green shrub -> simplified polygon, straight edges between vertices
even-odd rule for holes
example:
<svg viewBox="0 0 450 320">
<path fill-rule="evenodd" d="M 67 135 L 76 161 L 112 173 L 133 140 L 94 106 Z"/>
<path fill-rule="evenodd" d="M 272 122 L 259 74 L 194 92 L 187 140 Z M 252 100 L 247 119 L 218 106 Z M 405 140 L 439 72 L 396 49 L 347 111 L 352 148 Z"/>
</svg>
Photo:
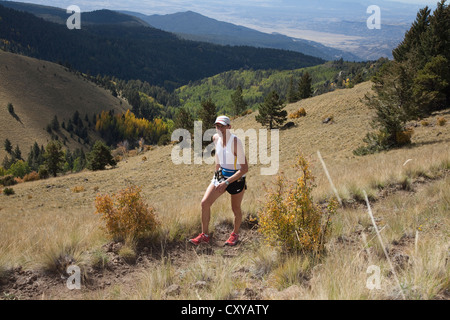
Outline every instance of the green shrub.
<svg viewBox="0 0 450 320">
<path fill-rule="evenodd" d="M 31 170 L 27 162 L 26 162 L 22 160 L 17 160 L 19 161 L 14 162 L 11 166 L 7 172 L 7 173 L 12 175 L 15 177 L 23 178 L 23 177 L 31 172 Z"/>
<path fill-rule="evenodd" d="M 136 262 L 137 256 L 135 249 L 131 246 L 127 244 L 126 244 L 119 250 L 118 254 L 125 262 L 129 264 L 133 264 Z"/>
<path fill-rule="evenodd" d="M 381 130 L 367 133 L 363 141 L 367 144 L 359 147 L 353 151 L 353 155 L 362 156 L 379 152 L 390 149 L 392 147 L 389 143 L 387 138 L 388 136 L 386 132 Z"/>
<path fill-rule="evenodd" d="M 7 188 L 9 187 L 3 189 L 3 193 L 8 196 L 10 195 L 14 195 L 15 193 L 15 191 L 11 188 Z"/>
<path fill-rule="evenodd" d="M 46 166 L 45 165 L 41 165 L 39 168 L 38 174 L 40 179 L 45 179 L 49 178 L 49 172 Z"/>
<path fill-rule="evenodd" d="M 6 187 L 9 186 L 15 185 L 17 182 L 15 180 L 13 175 L 10 174 L 0 177 L 0 185 L 2 185 Z"/>
<path fill-rule="evenodd" d="M 92 267 L 93 267 L 100 270 L 106 269 L 108 265 L 109 260 L 109 256 L 102 250 L 94 250 L 91 255 L 90 260 Z"/>
</svg>

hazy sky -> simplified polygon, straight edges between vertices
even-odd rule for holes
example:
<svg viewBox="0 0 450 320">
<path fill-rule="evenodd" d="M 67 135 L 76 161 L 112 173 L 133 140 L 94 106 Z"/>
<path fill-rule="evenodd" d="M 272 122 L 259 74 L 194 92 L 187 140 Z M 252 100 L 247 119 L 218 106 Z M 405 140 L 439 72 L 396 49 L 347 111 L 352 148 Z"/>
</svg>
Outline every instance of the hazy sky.
<svg viewBox="0 0 450 320">
<path fill-rule="evenodd" d="M 366 21 L 367 17 L 366 8 L 371 5 L 379 5 L 382 10 L 383 19 L 404 23 L 413 23 L 418 9 L 427 5 L 434 8 L 438 0 L 319 0 L 189 0 L 113 0 L 109 1 L 69 0 L 16 0 L 20 2 L 25 2 L 52 6 L 65 9 L 72 5 L 77 5 L 84 12 L 102 9 L 123 10 L 138 12 L 149 15 L 154 14 L 166 14 L 190 10 L 218 20 L 245 26 L 267 32 L 277 32 L 285 34 L 286 28 L 296 28 L 305 29 L 305 21 L 313 16 L 316 20 L 329 21 L 334 19 Z"/>
<path fill-rule="evenodd" d="M 189 10 L 195 11 L 195 8 L 202 10 L 208 9 L 212 10 L 219 7 L 281 7 L 285 6 L 294 7 L 300 7 L 306 3 L 310 4 L 315 2 L 319 5 L 322 0 L 199 0 L 195 1 L 191 0 L 113 0 L 109 1 L 67 0 L 16 0 L 19 2 L 33 3 L 65 8 L 71 5 L 76 5 L 80 7 L 82 11 L 88 11 L 102 9 L 113 9 L 137 11 L 147 14 L 161 13 L 171 13 Z M 409 4 L 434 6 L 439 0 L 383 0 L 390 2 L 397 2 Z M 352 2 L 356 2 L 377 4 L 378 0 L 366 1 L 346 0 Z M 340 2 L 336 0 L 336 4 Z"/>
</svg>

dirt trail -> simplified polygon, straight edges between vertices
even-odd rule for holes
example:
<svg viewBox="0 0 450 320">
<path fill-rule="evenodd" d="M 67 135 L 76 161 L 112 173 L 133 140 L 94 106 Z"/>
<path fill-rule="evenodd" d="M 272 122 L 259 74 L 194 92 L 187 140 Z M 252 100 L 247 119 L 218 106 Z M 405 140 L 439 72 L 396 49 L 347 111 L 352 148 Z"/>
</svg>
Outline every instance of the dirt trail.
<svg viewBox="0 0 450 320">
<path fill-rule="evenodd" d="M 231 226 L 223 224 L 216 226 L 212 235 L 211 244 L 204 244 L 196 247 L 187 241 L 167 244 L 140 244 L 137 249 L 136 261 L 128 262 L 117 253 L 124 244 L 112 242 L 103 245 L 102 249 L 108 257 L 107 265 L 100 269 L 87 265 L 82 271 L 81 289 L 69 290 L 68 285 L 69 275 L 61 273 L 48 273 L 38 270 L 25 270 L 19 267 L 7 271 L 7 275 L 0 283 L 0 299 L 11 300 L 39 300 L 43 299 L 60 300 L 75 300 L 93 297 L 100 291 L 116 285 L 131 287 L 136 284 L 143 272 L 161 263 L 163 258 L 169 258 L 173 267 L 182 268 L 192 263 L 198 255 L 215 255 L 219 249 L 221 255 L 230 259 L 244 253 L 247 244 L 258 237 L 257 231 L 249 224 L 244 223 L 241 232 L 241 241 L 235 247 L 223 246 L 232 230 Z M 72 264 L 68 258 L 66 262 L 62 260 L 61 264 L 67 266 Z"/>
</svg>

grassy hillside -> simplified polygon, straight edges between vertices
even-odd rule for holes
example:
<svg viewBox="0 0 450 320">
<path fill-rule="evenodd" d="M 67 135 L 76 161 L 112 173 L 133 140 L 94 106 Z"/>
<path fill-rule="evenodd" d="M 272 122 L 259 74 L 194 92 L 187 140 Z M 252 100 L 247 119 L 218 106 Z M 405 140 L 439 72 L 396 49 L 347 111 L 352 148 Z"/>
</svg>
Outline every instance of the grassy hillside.
<svg viewBox="0 0 450 320">
<path fill-rule="evenodd" d="M 306 109 L 307 116 L 294 120 L 296 127 L 280 132 L 280 171 L 293 180 L 299 174 L 292 168 L 298 152 L 302 152 L 310 162 L 317 186 L 313 193 L 317 201 L 324 201 L 333 193 L 317 156 L 317 151 L 321 152 L 337 190 L 347 206 L 340 208 L 333 218 L 333 231 L 327 247 L 327 253 L 319 263 L 308 256 L 284 257 L 264 245 L 256 231 L 249 226 L 242 226 L 242 244 L 232 248 L 223 248 L 221 244 L 231 232 L 232 215 L 228 195 L 219 199 L 212 209 L 211 229 L 214 241 L 209 249 L 192 250 L 184 241 L 200 231 L 200 201 L 213 173 L 213 165 L 174 165 L 171 160 L 172 146 L 159 147 L 119 163 L 117 168 L 100 172 L 85 172 L 15 185 L 13 196 L 0 195 L 0 281 L 3 269 L 3 297 L 11 298 L 147 299 L 402 299 L 396 285 L 361 198 L 362 190 L 366 190 L 370 197 L 374 214 L 379 227 L 385 227 L 382 236 L 395 265 L 407 299 L 448 299 L 450 276 L 447 265 L 449 237 L 449 208 L 450 130 L 448 109 L 429 118 L 429 126 L 413 123 L 415 132 L 410 147 L 361 157 L 352 154 L 370 128 L 371 111 L 360 101 L 371 89 L 371 83 L 365 82 L 351 89 L 339 90 L 288 105 L 285 109 L 290 113 L 302 107 Z M 110 248 L 114 247 L 101 229 L 99 217 L 93 214 L 95 194 L 114 193 L 131 184 L 142 186 L 144 200 L 155 208 L 162 223 L 162 229 L 156 243 L 139 247 L 136 265 L 125 263 L 119 251 Z M 265 200 L 264 184 L 269 184 L 276 177 L 260 175 L 262 164 L 250 164 L 248 176 L 248 187 L 243 204 L 244 216 L 255 216 Z M 47 276 L 41 272 L 59 266 L 66 256 L 85 269 L 87 284 L 80 290 L 68 291 L 60 276 Z M 366 289 L 367 269 L 371 264 L 381 267 L 382 285 L 380 290 Z M 233 120 L 233 129 L 262 129 L 252 114 Z M 436 116 L 447 118 L 447 125 L 436 126 Z M 322 117 L 333 115 L 333 123 L 323 124 Z M 92 262 L 97 260 L 97 267 L 92 269 Z M 34 275 L 36 280 L 26 281 Z"/>
<path fill-rule="evenodd" d="M 121 111 L 131 108 L 126 101 L 113 97 L 110 92 L 96 85 L 69 71 L 65 67 L 52 63 L 6 52 L 0 50 L 0 117 L 1 121 L 0 132 L 1 147 L 0 152 L 0 160 L 6 155 L 3 145 L 5 139 L 9 139 L 14 146 L 19 145 L 24 158 L 35 141 L 40 145 L 46 145 L 51 138 L 50 134 L 45 129 L 56 114 L 60 123 L 68 121 L 77 109 L 83 119 L 86 113 L 91 120 L 94 113 L 98 114 L 103 110 L 112 110 Z M 82 147 L 77 140 L 69 138 L 69 134 L 64 132 L 69 141 L 67 146 L 73 149 Z M 10 102 L 13 106 L 17 119 L 9 113 L 7 107 Z"/>
<path fill-rule="evenodd" d="M 228 71 L 214 76 L 190 83 L 175 90 L 182 104 L 195 114 L 199 108 L 202 100 L 209 98 L 216 104 L 219 113 L 229 113 L 231 102 L 231 95 L 239 85 L 243 90 L 243 97 L 249 108 L 256 110 L 267 94 L 273 90 L 277 91 L 282 99 L 286 100 L 291 78 L 292 78 L 294 89 L 297 90 L 298 82 L 303 74 L 307 71 L 311 76 L 314 95 L 318 95 L 327 92 L 332 91 L 338 88 L 351 87 L 355 83 L 369 80 L 386 60 L 381 59 L 377 61 L 356 63 L 354 62 L 332 61 L 316 66 L 298 69 L 281 71 L 275 70 L 238 70 Z"/>
</svg>

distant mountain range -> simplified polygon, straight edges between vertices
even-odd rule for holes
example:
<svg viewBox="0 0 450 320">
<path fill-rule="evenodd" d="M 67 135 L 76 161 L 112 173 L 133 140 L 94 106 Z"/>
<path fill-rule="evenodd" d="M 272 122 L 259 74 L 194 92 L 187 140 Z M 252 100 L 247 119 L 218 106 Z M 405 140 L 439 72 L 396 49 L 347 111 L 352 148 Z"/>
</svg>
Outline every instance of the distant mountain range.
<svg viewBox="0 0 450 320">
<path fill-rule="evenodd" d="M 174 33 L 185 39 L 208 42 L 223 45 L 247 45 L 256 47 L 282 49 L 295 51 L 329 60 L 334 60 L 342 58 L 348 61 L 362 61 L 363 59 L 351 53 L 325 46 L 317 42 L 294 38 L 279 34 L 271 34 L 265 33 L 241 26 L 230 23 L 220 21 L 207 17 L 195 12 L 190 11 L 164 15 L 145 15 L 140 13 L 128 11 L 120 11 L 136 17 L 156 28 L 166 31 Z"/>
<path fill-rule="evenodd" d="M 239 2 L 231 1 L 215 2 L 213 9 L 209 0 L 197 0 L 195 4 L 195 12 L 189 11 L 163 15 L 152 15 L 148 13 L 149 8 L 144 2 L 134 4 L 132 11 L 121 11 L 121 16 L 103 12 L 99 18 L 98 12 L 103 10 L 82 13 L 84 25 L 111 23 L 132 26 L 151 26 L 173 33 L 184 39 L 207 42 L 221 45 L 246 46 L 291 50 L 327 60 L 342 58 L 348 61 L 375 60 L 382 56 L 392 58 L 392 51 L 402 39 L 414 20 L 418 9 L 425 6 L 412 3 L 405 3 L 388 0 L 342 0 L 338 1 L 332 0 L 311 1 L 305 0 L 281 0 L 259 4 L 255 2 Z M 0 1 L 3 5 L 19 10 L 28 11 L 51 22 L 65 23 L 67 16 L 65 10 L 52 7 L 9 1 Z M 367 28 L 367 20 L 371 14 L 366 10 L 373 5 L 377 5 L 381 11 L 381 29 L 374 30 Z M 98 8 L 99 2 L 83 3 L 83 9 L 90 8 Z M 175 10 L 179 10 L 180 6 L 174 3 L 160 6 Z M 113 10 L 115 1 L 103 4 Z M 125 1 L 121 7 L 127 6 Z"/>
<path fill-rule="evenodd" d="M 294 69 L 321 64 L 325 60 L 293 51 L 260 48 L 245 46 L 222 46 L 214 44 L 179 39 L 176 35 L 151 27 L 140 19 L 129 15 L 109 10 L 100 10 L 82 14 L 81 30 L 69 30 L 64 23 L 69 16 L 63 9 L 0 1 L 0 33 L 1 37 L 0 48 L 44 60 L 63 63 L 85 73 L 114 76 L 122 80 L 139 79 L 171 90 L 181 85 L 229 70 L 248 69 Z M 2 5 L 15 6 L 17 10 L 6 8 Z M 42 17 L 53 22 L 46 21 Z"/>
<path fill-rule="evenodd" d="M 82 13 L 82 23 L 89 25 L 112 23 L 128 26 L 151 26 L 169 32 L 177 34 L 182 39 L 212 43 L 221 45 L 244 46 L 289 50 L 321 58 L 325 60 L 334 60 L 342 58 L 348 61 L 361 61 L 365 59 L 348 52 L 323 45 L 318 42 L 294 38 L 279 34 L 269 34 L 230 23 L 219 21 L 191 11 L 165 15 L 146 15 L 141 13 L 129 11 L 121 11 L 116 15 L 116 11 L 104 10 Z M 1 5 L 17 10 L 29 12 L 48 21 L 65 25 L 68 15 L 64 9 L 48 6 L 9 1 L 0 1 Z"/>
<path fill-rule="evenodd" d="M 20 11 L 28 12 L 47 21 L 65 25 L 69 15 L 66 11 L 66 9 L 55 7 L 35 4 L 10 1 L 0 1 L 0 5 L 9 8 Z M 125 14 L 120 14 L 116 12 L 108 10 L 97 10 L 99 11 L 87 12 L 83 12 L 82 21 L 83 24 L 91 25 L 100 24 L 116 24 L 128 26 L 148 26 L 147 23 L 133 16 Z"/>
<path fill-rule="evenodd" d="M 210 0 L 195 0 L 195 11 L 212 18 L 268 33 L 276 32 L 293 38 L 310 40 L 323 45 L 351 53 L 365 60 L 375 60 L 382 56 L 392 58 L 392 51 L 399 43 L 413 22 L 419 9 L 426 6 L 407 1 L 402 2 L 390 0 L 318 0 L 314 1 L 308 0 L 247 1 L 214 1 L 212 5 Z M 367 20 L 372 15 L 370 7 L 375 5 L 379 8 L 381 19 L 381 29 L 371 29 L 367 27 Z M 142 12 L 146 10 L 144 5 L 132 11 Z M 174 7 L 169 13 L 180 11 Z M 430 8 L 436 7 L 438 0 Z"/>
</svg>

